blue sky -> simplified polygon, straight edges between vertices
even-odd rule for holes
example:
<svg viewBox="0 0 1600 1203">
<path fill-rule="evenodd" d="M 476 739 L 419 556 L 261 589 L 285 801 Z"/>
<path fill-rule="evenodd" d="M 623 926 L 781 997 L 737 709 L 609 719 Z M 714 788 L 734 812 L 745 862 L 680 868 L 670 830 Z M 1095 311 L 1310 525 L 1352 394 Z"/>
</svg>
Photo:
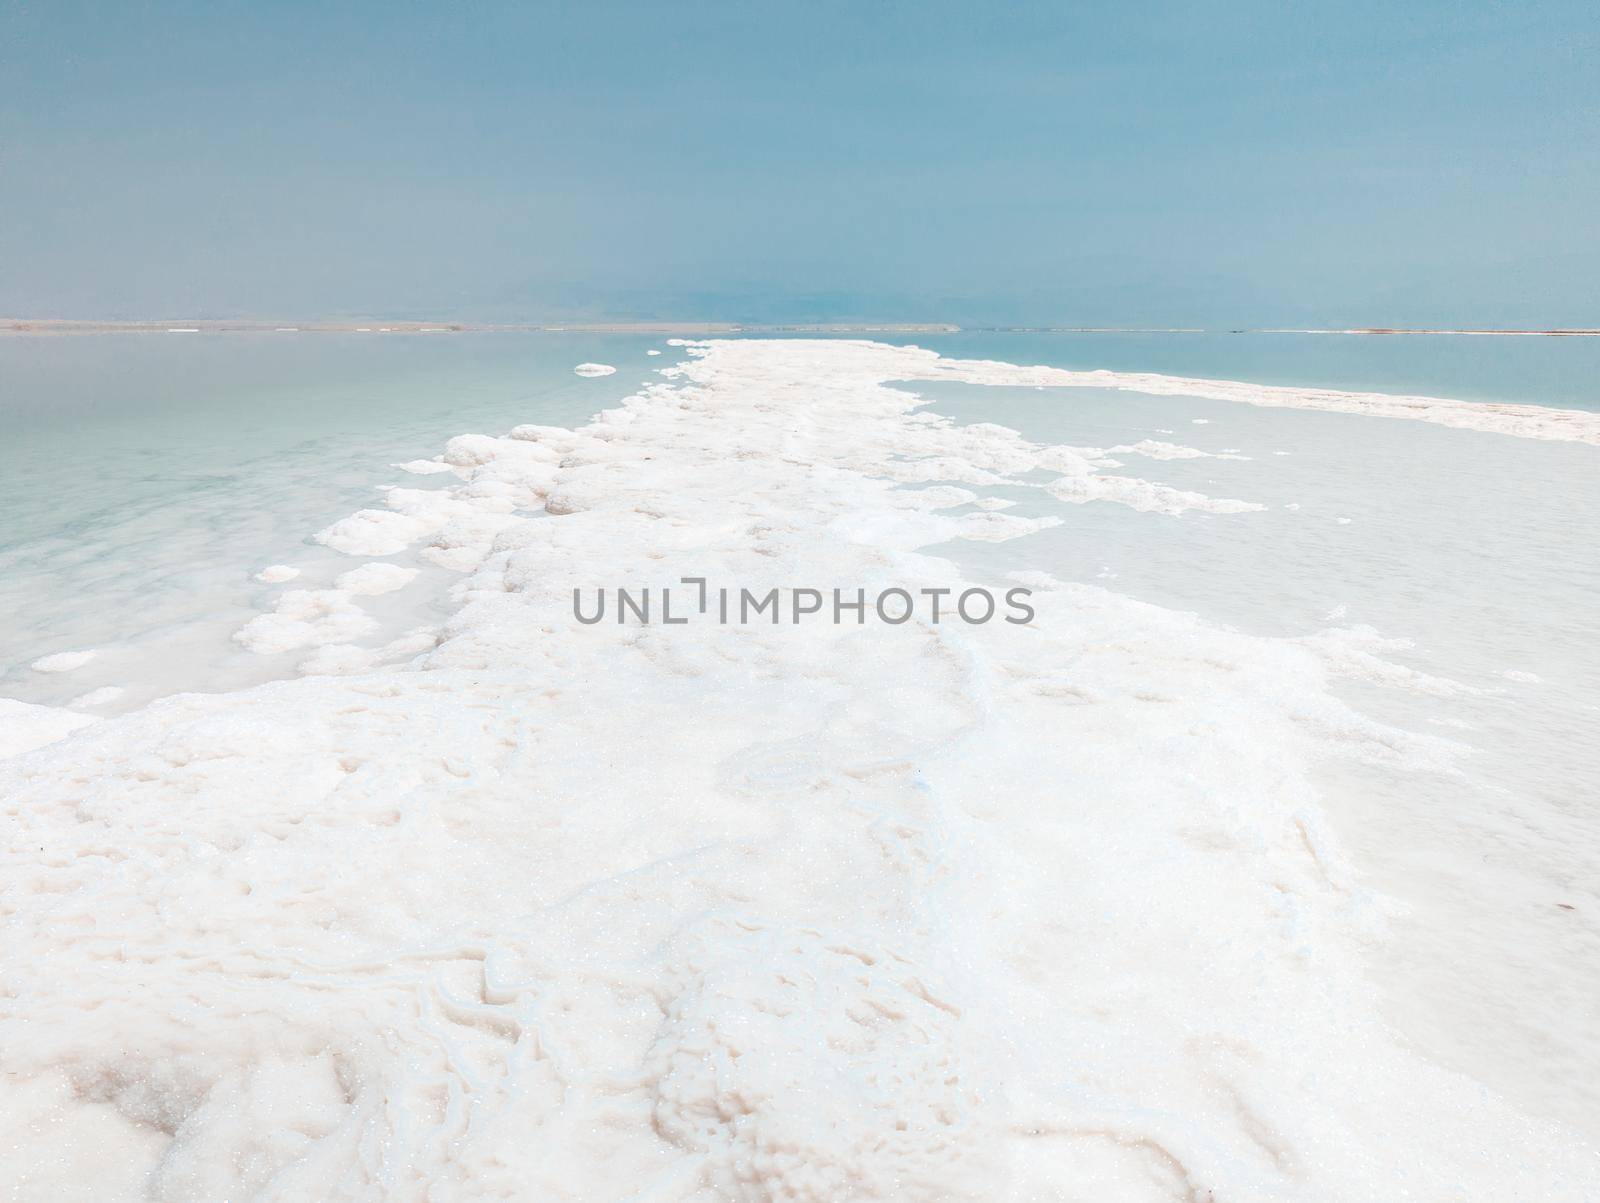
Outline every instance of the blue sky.
<svg viewBox="0 0 1600 1203">
<path fill-rule="evenodd" d="M 1600 324 L 1600 6 L 1583 3 L 1108 4 L 950 3 L 192 4 L 0 0 L 0 313 L 90 316 L 421 314 L 487 318 L 668 317 L 749 320 L 949 319 L 966 324 Z"/>
</svg>

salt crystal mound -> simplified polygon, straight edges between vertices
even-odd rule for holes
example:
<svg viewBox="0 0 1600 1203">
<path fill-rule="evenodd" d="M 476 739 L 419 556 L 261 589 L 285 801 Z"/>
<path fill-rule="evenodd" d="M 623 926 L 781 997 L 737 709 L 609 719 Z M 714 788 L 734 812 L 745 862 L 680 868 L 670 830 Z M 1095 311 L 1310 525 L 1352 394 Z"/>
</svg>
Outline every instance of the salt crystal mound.
<svg viewBox="0 0 1600 1203">
<path fill-rule="evenodd" d="M 301 648 L 348 641 L 374 631 L 378 625 L 343 589 L 294 590 L 284 593 L 270 613 L 258 615 L 234 633 L 234 640 L 250 651 L 263 655 L 271 655 Z"/>
<path fill-rule="evenodd" d="M 1251 458 L 1231 449 L 1213 453 L 1160 440 L 1143 439 L 1134 444 L 1117 446 L 1109 449 L 1107 454 L 1136 454 L 1158 460 L 1177 460 L 1201 458 L 1212 458 L 1246 460 Z"/>
<path fill-rule="evenodd" d="M 746 587 L 964 587 L 955 565 L 916 550 L 964 534 L 976 488 L 1040 470 L 1092 476 L 1086 456 L 923 414 L 897 381 L 916 356 L 871 343 L 737 341 L 696 345 L 676 387 L 653 386 L 576 432 L 535 426 L 456 446 L 460 493 L 402 509 L 435 539 L 479 503 L 502 524 L 454 589 L 459 608 L 409 667 L 286 680 L 234 694 L 173 696 L 0 764 L 5 825 L 0 1030 L 9 1129 L 29 1134 L 0 1148 L 0 1174 L 36 1197 L 153 1198 L 1192 1199 L 1589 1198 L 1600 1190 L 1595 1151 L 1414 1053 L 1386 1026 L 1364 968 L 1388 908 L 1358 881 L 1322 820 L 1309 766 L 1329 755 L 1455 771 L 1460 745 L 1383 726 L 1351 710 L 1333 691 L 1345 674 L 1380 688 L 1444 687 L 1380 669 L 1382 641 L 1359 631 L 1308 643 L 1251 636 L 1094 588 L 1031 575 L 1033 624 L 578 625 L 571 591 L 708 579 Z M 937 374 L 985 383 L 1021 370 L 937 361 Z M 1248 514 L 1171 518 L 1247 524 Z"/>
<path fill-rule="evenodd" d="M 97 650 L 90 649 L 56 653 L 42 657 L 32 662 L 30 668 L 37 672 L 51 674 L 70 672 L 82 667 L 94 659 L 98 654 Z"/>
<path fill-rule="evenodd" d="M 376 596 L 399 590 L 416 578 L 418 570 L 383 562 L 373 562 L 348 571 L 337 577 L 334 583 L 335 589 L 358 596 Z"/>
<path fill-rule="evenodd" d="M 69 708 L 92 708 L 113 703 L 123 696 L 125 688 L 117 686 L 104 686 L 88 692 L 73 699 L 68 704 Z"/>
<path fill-rule="evenodd" d="M 573 370 L 577 375 L 587 377 L 602 377 L 614 374 L 617 369 L 611 365 L 588 362 L 578 364 Z"/>
<path fill-rule="evenodd" d="M 255 574 L 255 579 L 265 583 L 281 583 L 294 579 L 300 575 L 300 569 L 292 566 L 279 564 L 267 566 Z"/>
<path fill-rule="evenodd" d="M 72 732 L 95 721 L 93 717 L 75 713 L 70 710 L 0 698 L 0 759 L 20 755 L 61 739 Z"/>
</svg>

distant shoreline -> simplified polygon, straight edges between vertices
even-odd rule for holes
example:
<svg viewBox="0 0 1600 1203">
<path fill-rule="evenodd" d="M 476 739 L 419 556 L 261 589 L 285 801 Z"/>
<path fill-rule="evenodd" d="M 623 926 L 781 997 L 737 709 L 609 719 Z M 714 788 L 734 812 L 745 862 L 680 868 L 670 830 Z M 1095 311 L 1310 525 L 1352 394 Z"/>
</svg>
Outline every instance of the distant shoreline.
<svg viewBox="0 0 1600 1203">
<path fill-rule="evenodd" d="M 494 323 L 447 321 L 402 321 L 378 319 L 324 320 L 183 319 L 106 321 L 53 318 L 0 318 L 0 336 L 45 336 L 95 334 L 244 334 L 353 333 L 430 335 L 460 333 L 610 333 L 710 337 L 745 334 L 823 334 L 827 335 L 997 333 L 1082 334 L 1272 334 L 1364 336 L 1600 337 L 1600 328 L 1505 329 L 1487 328 L 1260 328 L 997 326 L 962 327 L 951 323 L 810 323 L 768 324 L 664 321 L 640 322 Z"/>
<path fill-rule="evenodd" d="M 956 333 L 961 328 L 950 324 L 881 323 L 873 324 L 752 324 L 701 322 L 644 322 L 494 323 L 453 321 L 343 320 L 167 319 L 163 320 L 99 321 L 52 318 L 46 319 L 0 318 L 0 335 L 57 335 L 118 333 L 183 334 L 218 333 L 283 334 L 312 333 L 435 334 L 466 333 L 610 333 L 709 336 L 750 333 L 854 334 L 863 333 L 896 334 Z"/>
</svg>

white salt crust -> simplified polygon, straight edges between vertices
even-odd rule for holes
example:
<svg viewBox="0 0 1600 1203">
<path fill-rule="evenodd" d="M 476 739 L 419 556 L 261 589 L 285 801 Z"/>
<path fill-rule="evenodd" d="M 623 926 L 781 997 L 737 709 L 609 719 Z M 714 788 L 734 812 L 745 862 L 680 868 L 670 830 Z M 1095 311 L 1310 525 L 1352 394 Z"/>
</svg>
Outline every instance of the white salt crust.
<svg viewBox="0 0 1600 1203">
<path fill-rule="evenodd" d="M 93 708 L 114 703 L 125 693 L 124 687 L 114 686 L 104 686 L 88 692 L 73 699 L 67 704 L 73 709 Z"/>
<path fill-rule="evenodd" d="M 1047 472 L 1052 492 L 1089 491 L 1188 521 L 1251 522 L 1100 473 L 1104 456 L 936 417 L 892 380 L 940 378 L 1009 384 L 1047 370 L 944 361 L 925 352 L 849 341 L 695 343 L 689 362 L 578 431 L 536 426 L 453 440 L 443 456 L 460 481 L 439 493 L 389 489 L 385 507 L 328 527 L 322 541 L 363 556 L 418 546 L 464 573 L 443 630 L 413 632 L 409 666 L 372 669 L 351 589 L 288 592 L 246 643 L 310 650 L 315 675 L 228 695 L 179 695 L 1 761 L 0 1116 L 0 1176 L 25 1198 L 838 1200 L 1585 1199 L 1600 1193 L 1595 1151 L 1418 1056 L 1385 1025 L 1364 968 L 1387 908 L 1363 888 L 1324 825 L 1308 768 L 1321 756 L 1453 770 L 1460 746 L 1364 719 L 1333 693 L 1339 679 L 1433 693 L 1453 686 L 1385 662 L 1386 642 L 1359 627 L 1302 641 L 1253 637 L 1096 589 L 1032 575 L 1033 624 L 578 625 L 572 589 L 677 584 L 685 574 L 745 587 L 966 587 L 953 565 L 915 550 L 942 540 L 1023 535 L 1039 525 L 975 506 L 981 489 Z"/>
<path fill-rule="evenodd" d="M 373 562 L 345 572 L 335 579 L 335 589 L 358 596 L 376 596 L 399 590 L 416 578 L 418 570 L 388 563 Z"/>
<path fill-rule="evenodd" d="M 438 460 L 419 459 L 403 463 L 392 465 L 406 472 L 419 475 L 428 475 L 448 472 L 452 470 L 451 465 Z"/>
<path fill-rule="evenodd" d="M 971 372 L 983 372 L 988 383 L 1029 386 L 1110 388 L 1153 395 L 1198 397 L 1260 406 L 1306 409 L 1425 421 L 1440 425 L 1535 439 L 1569 441 L 1600 445 L 1600 413 L 1527 405 L 1257 384 L 1243 382 L 1112 371 L 1079 371 L 1043 366 L 1028 367 L 984 361 L 940 360 L 933 352 L 912 348 L 895 348 L 904 355 L 905 379 L 971 378 Z M 1192 425 L 1211 425 L 1211 419 L 1194 418 Z"/>
<path fill-rule="evenodd" d="M 0 697 L 0 759 L 22 754 L 56 741 L 94 721 L 92 716 L 78 714 L 66 709 L 31 704 Z"/>
<path fill-rule="evenodd" d="M 98 654 L 97 650 L 90 649 L 56 653 L 42 657 L 32 662 L 30 666 L 34 671 L 52 674 L 70 672 L 82 667 L 94 659 Z"/>
</svg>

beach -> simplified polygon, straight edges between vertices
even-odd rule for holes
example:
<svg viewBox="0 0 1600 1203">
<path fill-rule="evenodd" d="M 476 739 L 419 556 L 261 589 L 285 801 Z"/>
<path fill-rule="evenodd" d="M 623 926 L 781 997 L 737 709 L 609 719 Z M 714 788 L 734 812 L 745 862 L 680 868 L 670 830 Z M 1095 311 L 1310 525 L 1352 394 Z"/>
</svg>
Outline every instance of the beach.
<svg viewBox="0 0 1600 1203">
<path fill-rule="evenodd" d="M 565 380 L 541 420 L 454 433 L 421 457 L 369 465 L 371 503 L 334 512 L 255 555 L 205 680 L 75 707 L 69 693 L 138 684 L 103 674 L 119 650 L 64 637 L 32 652 L 71 658 L 35 671 L 0 769 L 6 831 L 0 1058 L 7 1074 L 5 1177 L 26 1198 L 1208 1199 L 1589 1198 L 1600 1192 L 1592 978 L 1597 940 L 1591 797 L 1588 526 L 1600 417 L 1579 409 L 1016 363 L 868 339 L 675 339 L 562 346 Z"/>
</svg>

